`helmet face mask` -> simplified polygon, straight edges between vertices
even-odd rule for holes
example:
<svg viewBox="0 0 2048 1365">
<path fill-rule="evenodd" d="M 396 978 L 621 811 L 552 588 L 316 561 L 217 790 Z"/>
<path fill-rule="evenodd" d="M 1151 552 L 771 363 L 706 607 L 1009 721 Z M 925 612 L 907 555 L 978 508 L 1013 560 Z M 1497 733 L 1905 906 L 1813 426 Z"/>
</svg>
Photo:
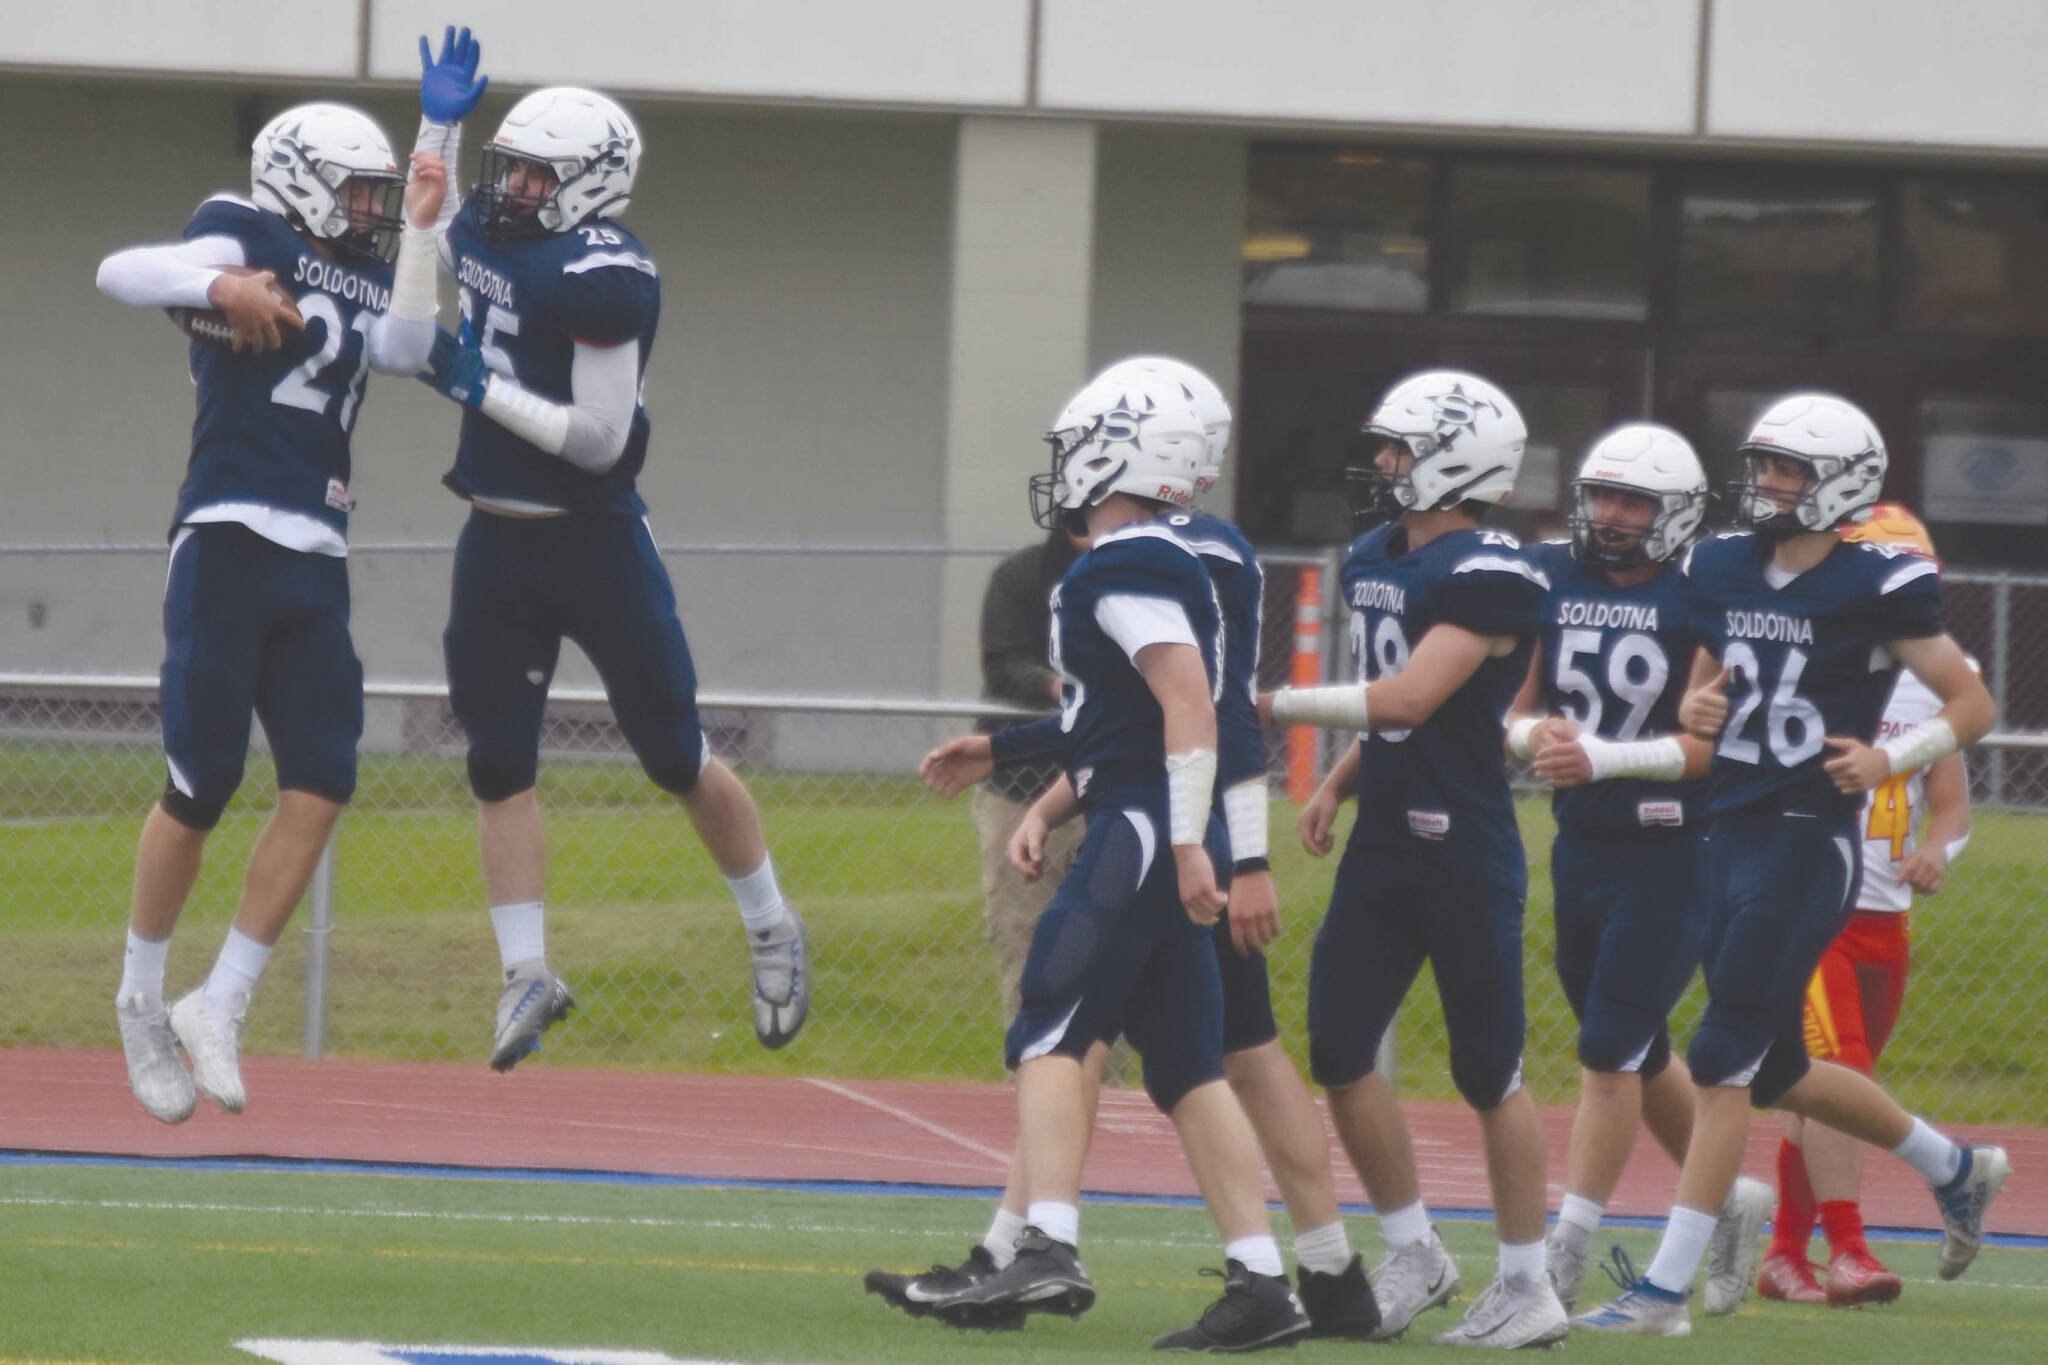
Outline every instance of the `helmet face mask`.
<svg viewBox="0 0 2048 1365">
<path fill-rule="evenodd" d="M 1614 570 L 1670 560 L 1694 539 L 1704 519 L 1708 494 L 1707 476 L 1690 444 L 1675 431 L 1655 423 L 1627 423 L 1605 435 L 1591 447 L 1573 483 L 1569 522 L 1575 559 Z"/>
<path fill-rule="evenodd" d="M 406 183 L 382 131 L 368 116 L 347 106 L 317 103 L 293 107 L 270 121 L 255 137 L 251 151 L 251 197 L 259 206 L 286 218 L 298 231 L 327 244 L 338 258 L 355 265 L 393 261 L 404 225 L 402 200 Z"/>
<path fill-rule="evenodd" d="M 629 201 L 640 153 L 638 128 L 622 107 L 597 92 L 570 87 L 553 87 L 533 92 L 514 106 L 484 149 L 476 195 L 481 227 L 495 237 L 518 237 L 567 232 L 586 219 L 618 217 Z"/>
</svg>

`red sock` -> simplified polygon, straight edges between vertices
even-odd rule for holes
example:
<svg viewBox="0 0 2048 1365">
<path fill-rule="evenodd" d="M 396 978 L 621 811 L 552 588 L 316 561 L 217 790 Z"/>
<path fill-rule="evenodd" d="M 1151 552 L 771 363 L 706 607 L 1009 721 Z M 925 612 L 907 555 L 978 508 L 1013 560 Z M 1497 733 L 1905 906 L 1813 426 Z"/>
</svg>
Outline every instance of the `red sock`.
<svg viewBox="0 0 2048 1365">
<path fill-rule="evenodd" d="M 1847 1251 L 1856 1250 L 1868 1252 L 1859 1203 L 1853 1200 L 1822 1201 L 1817 1207 L 1820 1221 L 1833 1255 L 1839 1255 Z"/>
<path fill-rule="evenodd" d="M 1806 1258 L 1816 1216 L 1816 1203 L 1800 1147 L 1781 1139 L 1777 1162 L 1780 1198 L 1774 1217 L 1774 1233 L 1769 1255 L 1782 1255 L 1802 1260 Z"/>
</svg>

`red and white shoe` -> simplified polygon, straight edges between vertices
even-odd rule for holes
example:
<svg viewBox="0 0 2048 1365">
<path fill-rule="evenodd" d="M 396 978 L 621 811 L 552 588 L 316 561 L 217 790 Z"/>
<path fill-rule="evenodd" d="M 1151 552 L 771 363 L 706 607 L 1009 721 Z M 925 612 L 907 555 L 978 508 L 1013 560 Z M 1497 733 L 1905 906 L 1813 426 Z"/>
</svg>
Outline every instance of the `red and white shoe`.
<svg viewBox="0 0 2048 1365">
<path fill-rule="evenodd" d="M 1829 1264 L 1824 1295 L 1829 1306 L 1850 1307 L 1871 1303 L 1888 1303 L 1898 1299 L 1902 1289 L 1901 1279 L 1886 1267 L 1865 1247 L 1852 1247 L 1836 1254 Z"/>
<path fill-rule="evenodd" d="M 1816 1275 L 1816 1268 L 1803 1256 L 1795 1256 L 1774 1252 L 1763 1261 L 1758 1274 L 1758 1292 L 1761 1299 L 1798 1303 L 1819 1304 L 1829 1302 L 1829 1296 Z"/>
</svg>

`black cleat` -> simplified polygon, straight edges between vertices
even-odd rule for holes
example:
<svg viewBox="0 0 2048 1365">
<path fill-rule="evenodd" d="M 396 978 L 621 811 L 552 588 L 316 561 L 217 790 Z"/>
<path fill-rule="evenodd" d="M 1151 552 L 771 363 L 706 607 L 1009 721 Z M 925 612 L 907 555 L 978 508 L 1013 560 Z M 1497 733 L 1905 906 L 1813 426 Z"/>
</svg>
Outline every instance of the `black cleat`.
<svg viewBox="0 0 2048 1365">
<path fill-rule="evenodd" d="M 1363 1267 L 1361 1256 L 1355 1254 L 1344 1270 L 1333 1275 L 1297 1267 L 1298 1295 L 1311 1323 L 1309 1336 L 1318 1338 L 1339 1337 L 1367 1338 L 1379 1329 L 1381 1322 L 1379 1307 Z"/>
<path fill-rule="evenodd" d="M 968 1329 L 1015 1326 L 1025 1313 L 1054 1311 L 1076 1319 L 1091 1307 L 1095 1299 L 1095 1289 L 1073 1246 L 1054 1240 L 1034 1226 L 1027 1226 L 1018 1242 L 1016 1258 L 1008 1267 L 932 1305 L 931 1312 L 949 1325 Z"/>
<path fill-rule="evenodd" d="M 994 1276 L 998 1272 L 992 1254 L 984 1245 L 976 1244 L 965 1262 L 956 1267 L 935 1264 L 928 1272 L 913 1275 L 876 1270 L 866 1272 L 864 1283 L 867 1292 L 880 1295 L 890 1304 L 913 1317 L 929 1316 L 939 1303 Z M 1009 1322 L 982 1325 L 1022 1326 L 1023 1313 L 1019 1310 Z"/>
<path fill-rule="evenodd" d="M 1225 1282 L 1224 1295 L 1208 1307 L 1194 1325 L 1156 1338 L 1155 1350 L 1183 1352 L 1247 1352 L 1284 1344 L 1289 1345 L 1312 1330 L 1310 1317 L 1284 1276 L 1252 1274 L 1241 1262 L 1230 1260 L 1224 1273 L 1204 1268 L 1203 1275 L 1221 1275 Z M 1362 1279 L 1362 1263 L 1353 1262 Z M 1342 1277 L 1321 1277 L 1341 1281 Z"/>
</svg>

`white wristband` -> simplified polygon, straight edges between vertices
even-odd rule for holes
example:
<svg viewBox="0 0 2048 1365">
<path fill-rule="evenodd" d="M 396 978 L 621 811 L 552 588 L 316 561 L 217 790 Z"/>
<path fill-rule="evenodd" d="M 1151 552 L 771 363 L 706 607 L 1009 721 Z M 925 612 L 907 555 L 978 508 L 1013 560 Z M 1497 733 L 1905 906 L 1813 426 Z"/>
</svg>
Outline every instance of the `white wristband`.
<svg viewBox="0 0 2048 1365">
<path fill-rule="evenodd" d="M 1589 762 L 1592 782 L 1622 777 L 1632 777 L 1663 781 L 1676 781 L 1682 777 L 1685 769 L 1685 753 L 1676 736 L 1628 742 L 1609 741 L 1583 733 L 1577 741 Z"/>
<path fill-rule="evenodd" d="M 1958 748 L 1957 740 L 1949 721 L 1937 716 L 1877 747 L 1887 756 L 1892 775 L 1920 769 L 1953 752 Z"/>
<path fill-rule="evenodd" d="M 1967 846 L 1970 840 L 1970 833 L 1966 830 L 1963 834 L 1947 843 L 1944 850 L 1947 861 L 1952 863 L 1960 856 Z"/>
<path fill-rule="evenodd" d="M 1214 750 L 1198 748 L 1184 753 L 1167 755 L 1165 760 L 1168 794 L 1170 842 L 1175 845 L 1202 845 L 1213 803 L 1217 758 Z"/>
<path fill-rule="evenodd" d="M 1240 862 L 1254 858 L 1267 858 L 1269 851 L 1268 835 L 1269 799 L 1266 780 L 1260 776 L 1237 784 L 1223 791 L 1223 803 L 1233 862 Z"/>
<path fill-rule="evenodd" d="M 395 318 L 414 321 L 432 321 L 438 314 L 438 234 L 434 228 L 417 228 L 409 223 L 403 230 L 395 267 L 388 311 Z"/>
<path fill-rule="evenodd" d="M 1275 722 L 1308 724 L 1320 727 L 1364 732 L 1368 730 L 1367 684 L 1355 683 L 1313 688 L 1282 688 L 1274 695 L 1272 711 Z"/>
<path fill-rule="evenodd" d="M 1506 749 L 1514 758 L 1526 762 L 1533 758 L 1531 735 L 1539 722 L 1538 718 L 1523 716 L 1515 719 L 1509 724 L 1506 734 Z"/>
</svg>

